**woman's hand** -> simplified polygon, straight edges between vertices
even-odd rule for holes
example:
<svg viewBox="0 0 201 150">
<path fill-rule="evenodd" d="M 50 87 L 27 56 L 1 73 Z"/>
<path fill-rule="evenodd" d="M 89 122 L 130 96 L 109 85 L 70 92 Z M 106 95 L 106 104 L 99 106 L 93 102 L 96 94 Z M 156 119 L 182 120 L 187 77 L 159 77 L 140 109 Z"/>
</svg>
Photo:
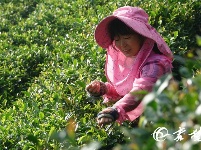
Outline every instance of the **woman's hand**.
<svg viewBox="0 0 201 150">
<path fill-rule="evenodd" d="M 86 89 L 89 93 L 90 95 L 98 97 L 98 96 L 102 96 L 103 95 L 107 92 L 107 88 L 105 84 L 103 82 L 97 81 L 93 81 L 93 82 L 88 85 L 87 85 Z"/>
<path fill-rule="evenodd" d="M 98 81 L 93 81 L 93 82 L 88 85 L 87 84 L 86 90 L 91 94 L 98 94 L 100 91 L 100 82 Z"/>
<path fill-rule="evenodd" d="M 111 123 L 117 120 L 115 119 L 118 119 L 119 115 L 116 109 L 111 107 L 109 107 L 105 109 L 99 113 L 97 117 L 97 121 L 98 125 L 102 127 L 103 126 Z"/>
<path fill-rule="evenodd" d="M 100 127 L 107 125 L 113 122 L 113 120 L 109 118 L 101 118 L 99 121 L 97 118 L 97 122 Z"/>
</svg>

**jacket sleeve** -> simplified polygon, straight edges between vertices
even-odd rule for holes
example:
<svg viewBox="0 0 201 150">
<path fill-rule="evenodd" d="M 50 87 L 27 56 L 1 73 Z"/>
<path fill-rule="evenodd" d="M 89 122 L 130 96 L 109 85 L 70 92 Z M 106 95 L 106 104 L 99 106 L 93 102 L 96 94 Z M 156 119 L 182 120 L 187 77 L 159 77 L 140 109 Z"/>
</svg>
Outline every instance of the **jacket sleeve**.
<svg viewBox="0 0 201 150">
<path fill-rule="evenodd" d="M 131 91 L 113 105 L 118 111 L 119 113 L 119 117 L 117 121 L 120 123 L 126 120 L 132 121 L 139 117 L 143 112 L 141 101 L 143 97 L 141 97 L 142 95 L 136 93 L 143 90 L 146 91 L 151 91 L 153 86 L 157 80 L 158 79 L 163 75 L 171 71 L 172 66 L 170 62 L 167 61 L 163 62 L 155 60 L 145 64 L 142 68 L 140 72 L 139 78 L 136 78 L 133 84 L 133 87 Z"/>
<path fill-rule="evenodd" d="M 114 102 L 118 101 L 121 97 L 122 98 L 123 97 L 119 95 L 116 91 L 114 87 L 111 83 L 107 82 L 105 83 L 107 88 L 107 92 L 104 96 L 103 94 L 103 99 L 104 99 L 103 103 Z"/>
</svg>

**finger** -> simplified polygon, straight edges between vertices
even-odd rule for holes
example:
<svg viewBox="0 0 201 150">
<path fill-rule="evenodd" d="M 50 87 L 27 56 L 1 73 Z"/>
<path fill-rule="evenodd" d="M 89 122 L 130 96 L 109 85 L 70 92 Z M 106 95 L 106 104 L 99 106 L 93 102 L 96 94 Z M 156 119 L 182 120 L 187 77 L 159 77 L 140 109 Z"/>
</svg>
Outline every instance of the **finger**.
<svg viewBox="0 0 201 150">
<path fill-rule="evenodd" d="M 98 120 L 96 121 L 98 121 L 98 125 L 101 127 L 105 125 L 110 124 L 112 121 L 112 119 L 108 118 L 102 118 Z"/>
<path fill-rule="evenodd" d="M 100 86 L 100 83 L 97 81 L 96 81 L 92 83 L 92 86 Z"/>
<path fill-rule="evenodd" d="M 91 85 L 90 85 L 86 87 L 86 90 L 91 93 L 97 93 L 98 92 L 98 88 Z"/>
<path fill-rule="evenodd" d="M 101 119 L 97 120 L 98 125 L 101 127 L 105 126 L 104 125 L 104 122 L 102 117 Z"/>
<path fill-rule="evenodd" d="M 87 84 L 86 90 L 89 91 L 91 89 L 92 85 L 90 83 L 88 86 Z"/>
<path fill-rule="evenodd" d="M 92 88 L 93 86 L 97 84 L 97 81 L 95 81 L 91 82 L 91 83 L 87 85 L 86 89 Z"/>
<path fill-rule="evenodd" d="M 92 87 L 91 90 L 92 93 L 99 93 L 100 89 L 99 87 L 95 85 L 95 86 Z"/>
<path fill-rule="evenodd" d="M 110 118 L 105 118 L 103 121 L 108 124 L 112 122 L 112 119 Z"/>
<path fill-rule="evenodd" d="M 95 81 L 90 84 L 94 85 L 100 85 L 99 81 Z"/>
<path fill-rule="evenodd" d="M 110 123 L 113 122 L 113 121 L 110 117 L 109 120 Z"/>
<path fill-rule="evenodd" d="M 97 87 L 101 88 L 100 87 L 100 82 L 96 81 L 92 83 L 92 86 Z"/>
<path fill-rule="evenodd" d="M 111 108 L 106 108 L 102 110 L 101 113 L 108 113 L 114 109 Z"/>
<path fill-rule="evenodd" d="M 92 82 L 94 83 L 90 84 L 89 91 L 92 93 L 99 93 L 100 89 L 100 85 L 99 82 Z"/>
</svg>

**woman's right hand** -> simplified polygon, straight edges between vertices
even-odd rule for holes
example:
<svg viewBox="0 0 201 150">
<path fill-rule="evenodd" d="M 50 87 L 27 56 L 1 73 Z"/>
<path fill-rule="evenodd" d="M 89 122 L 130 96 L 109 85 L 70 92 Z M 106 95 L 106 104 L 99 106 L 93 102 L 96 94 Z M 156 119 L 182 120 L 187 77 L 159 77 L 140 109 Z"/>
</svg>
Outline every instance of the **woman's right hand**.
<svg viewBox="0 0 201 150">
<path fill-rule="evenodd" d="M 98 96 L 96 97 L 104 95 L 107 91 L 107 87 L 106 86 L 103 82 L 97 81 L 93 81 L 93 82 L 88 85 L 87 85 L 86 89 L 89 93 L 89 94 L 93 96 Z"/>
<path fill-rule="evenodd" d="M 87 84 L 86 90 L 91 94 L 98 94 L 100 91 L 100 82 L 98 81 L 93 81 L 93 82 L 88 85 Z"/>
</svg>

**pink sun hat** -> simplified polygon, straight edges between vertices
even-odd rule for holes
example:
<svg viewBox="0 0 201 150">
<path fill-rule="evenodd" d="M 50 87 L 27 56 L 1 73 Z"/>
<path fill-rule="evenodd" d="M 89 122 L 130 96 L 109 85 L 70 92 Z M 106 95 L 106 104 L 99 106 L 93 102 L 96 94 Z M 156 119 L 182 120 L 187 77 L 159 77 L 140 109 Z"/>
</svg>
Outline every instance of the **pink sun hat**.
<svg viewBox="0 0 201 150">
<path fill-rule="evenodd" d="M 109 23 L 116 18 L 120 20 L 135 31 L 145 37 L 152 39 L 156 42 L 158 49 L 164 54 L 170 58 L 173 58 L 172 53 L 168 46 L 158 32 L 148 23 L 149 19 L 149 17 L 147 13 L 142 9 L 138 7 L 126 6 L 122 7 L 121 7 L 114 11 L 113 14 L 103 19 L 97 26 L 95 30 L 95 39 L 98 45 L 105 49 L 109 47 L 109 45 L 111 45 L 113 41 L 111 39 L 109 34 L 108 27 Z"/>
</svg>

